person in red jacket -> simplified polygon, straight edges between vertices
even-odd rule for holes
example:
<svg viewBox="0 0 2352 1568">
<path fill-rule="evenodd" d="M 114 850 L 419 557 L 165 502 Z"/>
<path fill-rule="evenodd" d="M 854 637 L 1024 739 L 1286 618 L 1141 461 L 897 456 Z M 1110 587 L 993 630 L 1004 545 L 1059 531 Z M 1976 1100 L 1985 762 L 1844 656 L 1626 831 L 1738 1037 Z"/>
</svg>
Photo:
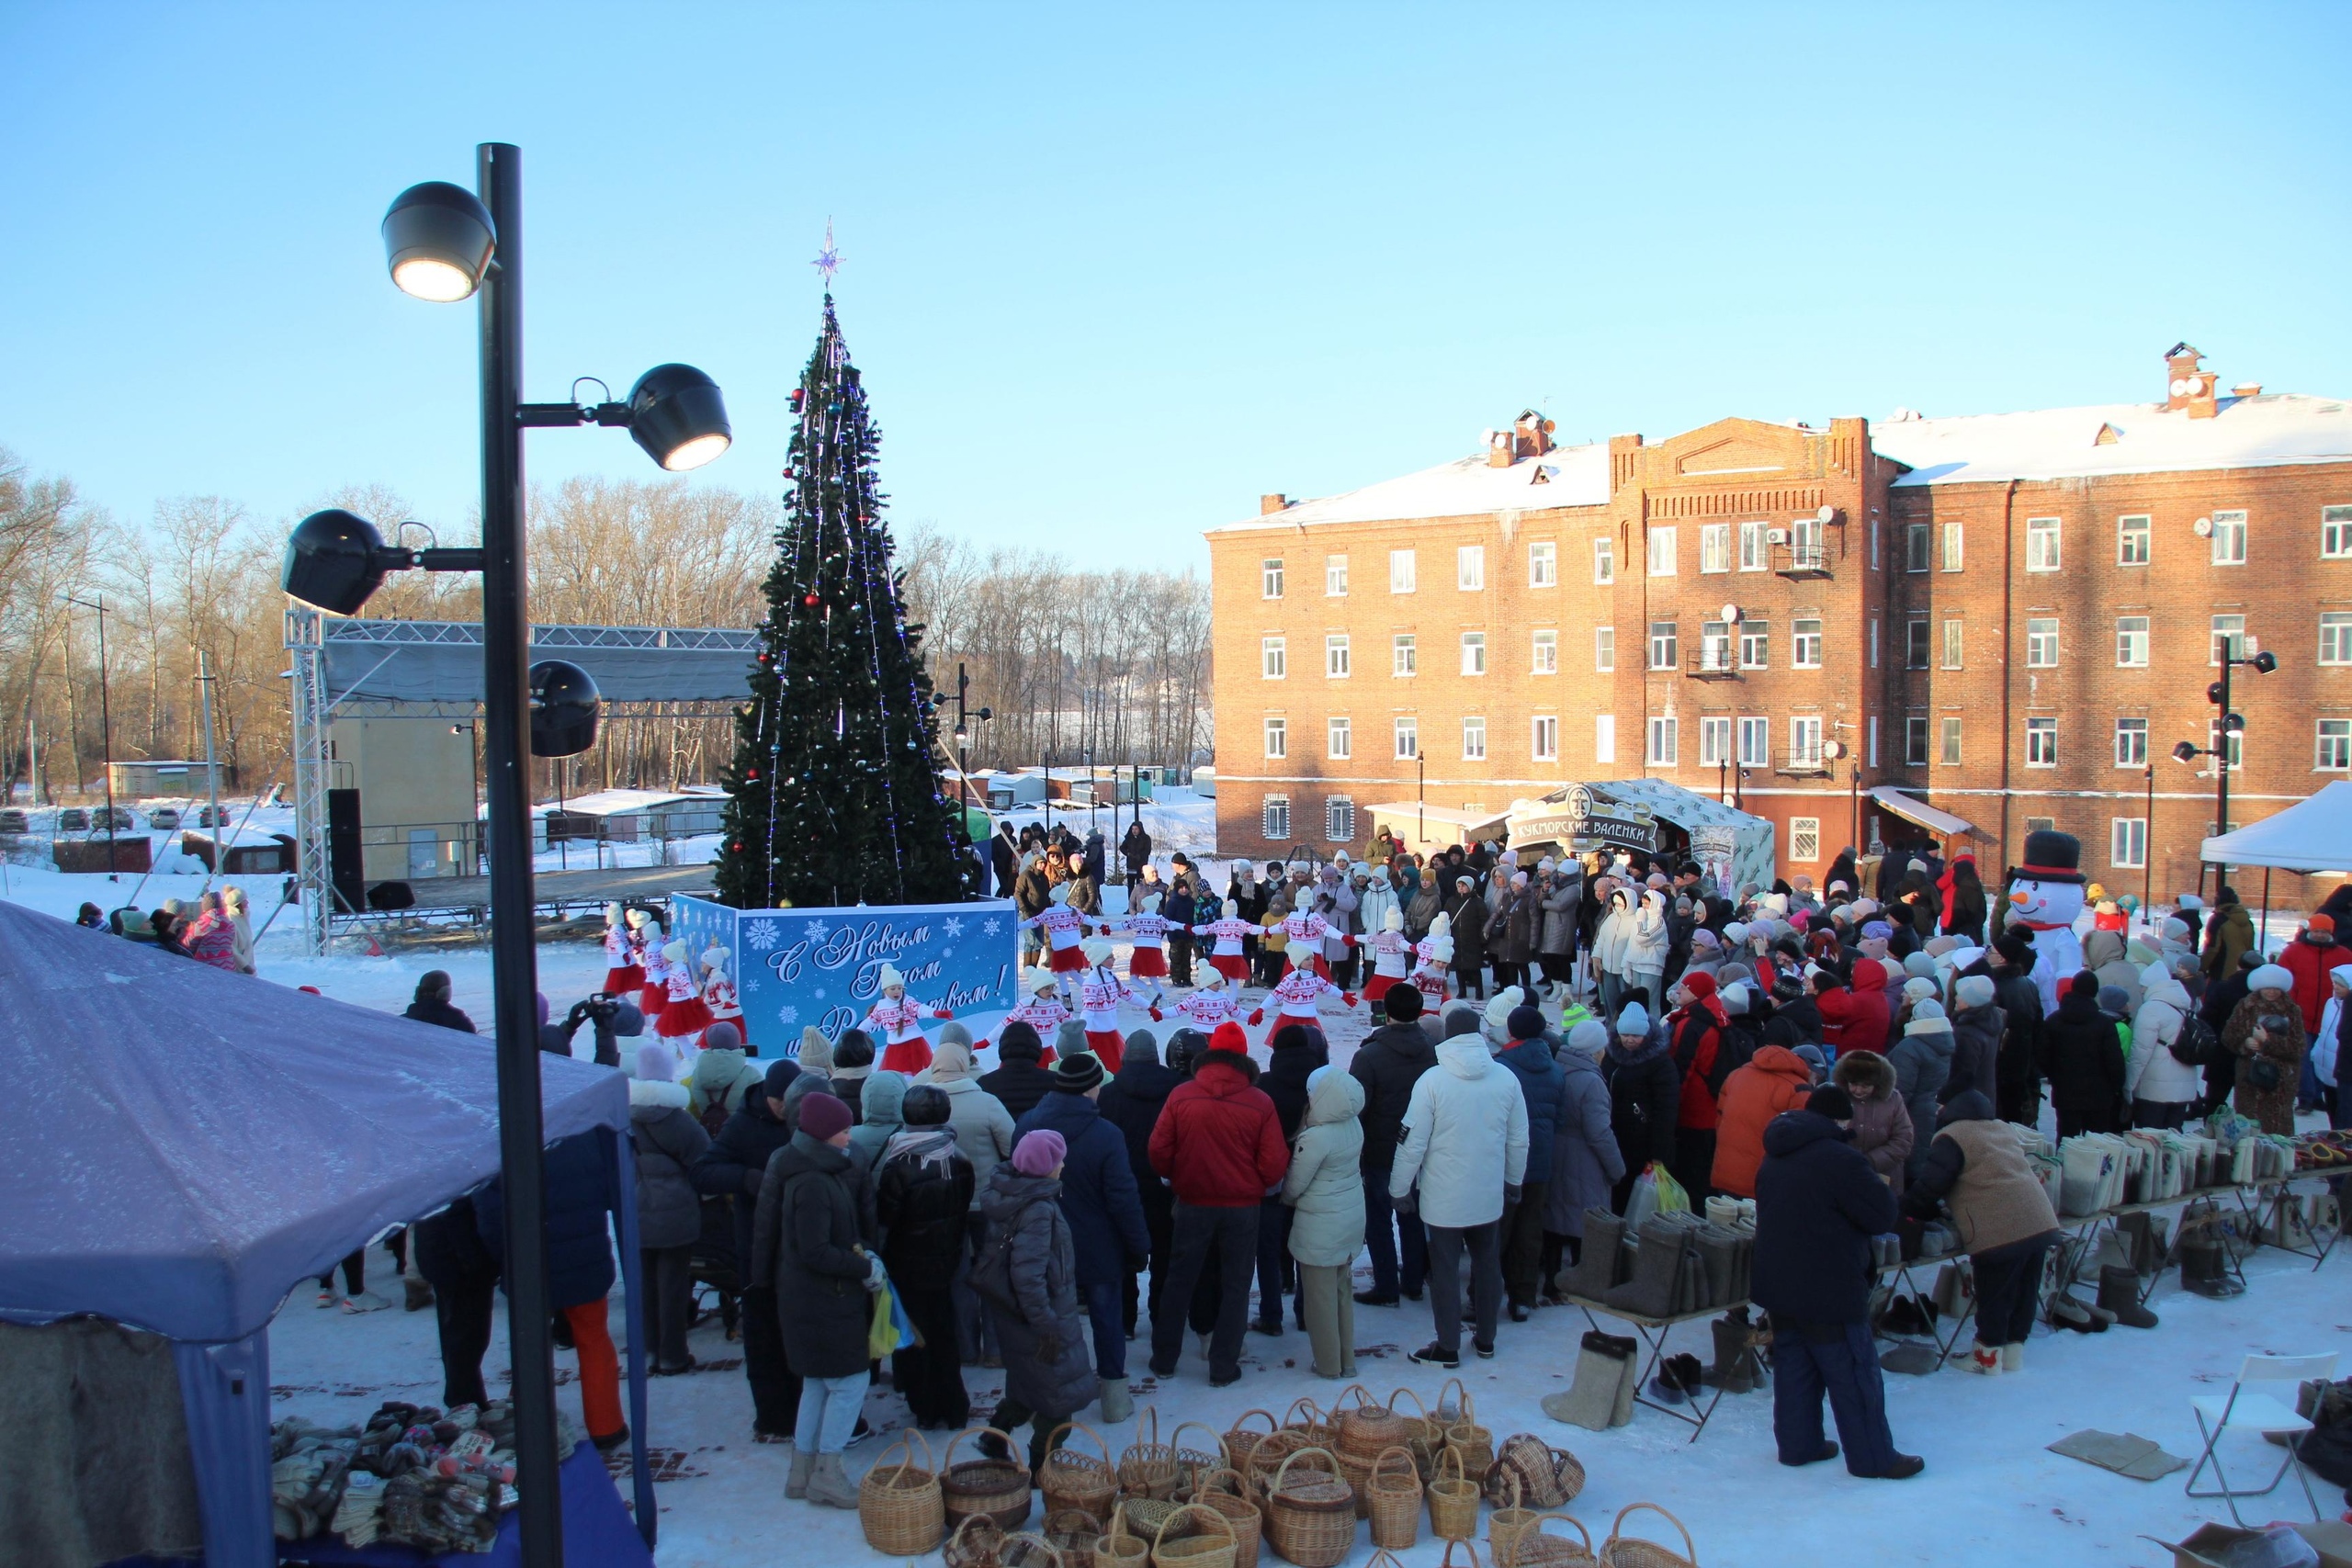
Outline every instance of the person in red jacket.
<svg viewBox="0 0 2352 1568">
<path fill-rule="evenodd" d="M 1810 1065 L 1784 1047 L 1769 1044 L 1758 1049 L 1749 1062 L 1726 1077 L 1718 1098 L 1719 1118 L 1711 1187 L 1716 1192 L 1740 1198 L 1754 1198 L 1757 1176 L 1764 1156 L 1764 1130 L 1781 1112 L 1804 1107 L 1813 1088 Z"/>
<path fill-rule="evenodd" d="M 1681 1078 L 1673 1172 L 1695 1204 L 1710 1191 L 1718 1122 L 1717 1095 L 1723 1076 L 1717 1072 L 1728 1024 L 1713 976 L 1701 970 L 1686 971 L 1675 987 L 1686 1000 L 1667 1017 L 1670 1052 Z"/>
<path fill-rule="evenodd" d="M 2288 970 L 2295 981 L 2290 994 L 2303 1014 L 2307 1035 L 2316 1036 L 2322 1015 L 2333 992 L 2329 973 L 2337 967 L 2352 964 L 2352 948 L 2337 941 L 2333 916 L 2322 912 L 2312 914 L 2305 929 L 2278 954 L 2274 962 Z"/>
<path fill-rule="evenodd" d="M 1854 960 L 1851 985 L 1840 987 L 1826 971 L 1816 978 L 1816 1003 L 1824 1021 L 1824 1042 L 1839 1053 L 1860 1050 L 1883 1055 L 1890 1015 L 1885 992 L 1886 972 L 1876 959 L 1859 957 Z"/>
<path fill-rule="evenodd" d="M 1220 1295 L 1208 1356 L 1212 1385 L 1224 1386 L 1238 1381 L 1251 1273 L 1257 1252 L 1261 1206 L 1278 1187 L 1288 1167 L 1288 1154 L 1273 1102 L 1254 1084 L 1258 1073 L 1240 1026 L 1230 1021 L 1217 1026 L 1190 1080 L 1170 1093 L 1148 1142 L 1150 1168 L 1171 1187 L 1174 1201 L 1169 1279 L 1156 1298 L 1164 1307 L 1153 1314 L 1151 1371 L 1163 1381 L 1176 1374 L 1185 1321 L 1184 1310 L 1210 1255 L 1218 1258 Z"/>
</svg>

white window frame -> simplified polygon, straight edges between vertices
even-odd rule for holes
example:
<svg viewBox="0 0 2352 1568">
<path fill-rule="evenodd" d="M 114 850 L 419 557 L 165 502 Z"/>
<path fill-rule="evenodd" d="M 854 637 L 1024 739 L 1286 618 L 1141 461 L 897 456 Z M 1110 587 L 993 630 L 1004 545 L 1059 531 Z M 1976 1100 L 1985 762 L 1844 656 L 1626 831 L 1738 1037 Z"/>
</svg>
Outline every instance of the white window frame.
<svg viewBox="0 0 2352 1568">
<path fill-rule="evenodd" d="M 1465 677 L 1482 677 L 1487 672 L 1487 635 L 1483 631 L 1463 632 L 1460 637 L 1460 673 Z"/>
<path fill-rule="evenodd" d="M 1356 838 L 1354 805 L 1351 796 L 1328 796 L 1325 803 L 1325 839 L 1327 842 L 1344 844 L 1352 843 Z"/>
<path fill-rule="evenodd" d="M 1344 553 L 1326 555 L 1326 596 L 1329 598 L 1343 598 L 1348 596 L 1349 585 L 1349 556 Z"/>
<path fill-rule="evenodd" d="M 2110 818 L 2109 867 L 2116 869 L 2144 869 L 2147 864 L 2147 818 Z"/>
<path fill-rule="evenodd" d="M 1558 586 L 1558 568 L 1556 541 L 1532 541 L 1529 546 L 1529 583 L 1532 588 L 1546 588 Z"/>
<path fill-rule="evenodd" d="M 1531 717 L 1531 761 L 1541 762 L 1557 762 L 1559 755 L 1558 718 L 1555 716 L 1540 715 Z"/>
<path fill-rule="evenodd" d="M 2316 662 L 2323 666 L 2352 665 L 2352 612 L 2323 611 L 2319 616 Z"/>
<path fill-rule="evenodd" d="M 1924 523 L 1905 524 L 1906 573 L 1925 573 L 1930 571 L 1934 566 L 1931 525 Z"/>
<path fill-rule="evenodd" d="M 1597 713 L 1595 716 L 1595 760 L 1597 764 L 1615 764 L 1616 759 L 1615 716 L 1611 713 Z"/>
<path fill-rule="evenodd" d="M 1731 524 L 1712 524 L 1700 526 L 1702 574 L 1728 573 L 1732 569 Z"/>
<path fill-rule="evenodd" d="M 1770 766 L 1771 741 L 1771 721 L 1767 716 L 1742 716 L 1737 720 L 1736 732 L 1737 749 L 1736 764 L 1743 768 Z"/>
<path fill-rule="evenodd" d="M 1352 744 L 1351 721 L 1349 716 L 1338 715 L 1327 716 L 1327 759 L 1336 761 L 1351 761 Z"/>
<path fill-rule="evenodd" d="M 1762 520 L 1738 524 L 1739 536 L 1739 570 L 1746 572 L 1769 570 L 1770 547 L 1768 537 L 1770 525 Z"/>
<path fill-rule="evenodd" d="M 1457 546 L 1457 588 L 1463 592 L 1484 592 L 1485 548 L 1483 545 Z"/>
<path fill-rule="evenodd" d="M 1733 743 L 1733 719 L 1729 716 L 1702 716 L 1700 721 L 1701 753 L 1699 766 L 1722 768 L 1728 765 Z"/>
<path fill-rule="evenodd" d="M 2245 635 L 2245 617 L 2242 615 L 2217 615 L 2211 616 L 2209 625 L 2209 667 L 2221 667 L 2221 640 L 2224 636 L 2232 638 L 2233 650 L 2243 656 L 2243 645 Z M 2234 623 L 2233 626 L 2224 628 L 2223 623 Z"/>
<path fill-rule="evenodd" d="M 1532 658 L 1531 673 L 1536 675 L 1551 675 L 1558 673 L 1558 632 L 1555 629 L 1538 629 L 1532 632 Z"/>
<path fill-rule="evenodd" d="M 1881 543 L 1880 520 L 1873 516 L 1869 522 L 1868 537 L 1869 570 L 1875 573 L 1881 569 Z"/>
<path fill-rule="evenodd" d="M 1351 669 L 1351 658 L 1349 634 L 1343 633 L 1325 635 L 1326 679 L 1344 679 L 1350 676 Z"/>
<path fill-rule="evenodd" d="M 1397 716 L 1393 719 L 1392 731 L 1395 760 L 1412 761 L 1419 755 L 1418 749 L 1418 716 Z"/>
<path fill-rule="evenodd" d="M 1941 645 L 1941 669 L 1955 671 L 1964 669 L 1964 619 L 1960 617 L 1947 617 L 1943 623 Z"/>
<path fill-rule="evenodd" d="M 1651 577 L 1669 577 L 1678 575 L 1679 534 L 1677 525 L 1652 525 L 1647 532 L 1646 558 L 1646 574 Z"/>
<path fill-rule="evenodd" d="M 1962 766 L 1962 721 L 1961 716 L 1949 715 L 1942 717 L 1939 727 L 1939 766 Z"/>
<path fill-rule="evenodd" d="M 2027 618 L 2025 667 L 2030 670 L 2056 669 L 2061 661 L 2060 617 L 2055 616 L 2034 616 Z"/>
<path fill-rule="evenodd" d="M 1826 566 L 1827 560 L 1826 543 L 1826 525 L 1815 514 L 1792 520 L 1790 529 L 1792 560 L 1799 565 Z"/>
<path fill-rule="evenodd" d="M 1676 670 L 1679 662 L 1679 621 L 1654 621 L 1649 624 L 1649 633 L 1646 645 L 1647 662 L 1645 668 L 1651 671 Z M 1665 656 L 1662 661 L 1659 656 L 1662 650 Z"/>
<path fill-rule="evenodd" d="M 1789 722 L 1787 764 L 1792 769 L 1819 769 L 1825 762 L 1825 720 L 1819 716 L 1792 716 Z"/>
<path fill-rule="evenodd" d="M 1392 676 L 1396 678 L 1412 678 L 1418 674 L 1418 658 L 1417 638 L 1415 634 L 1392 634 Z"/>
<path fill-rule="evenodd" d="M 1924 768 L 1929 765 L 1930 718 L 1925 715 L 1906 715 L 1905 720 L 1905 752 L 1906 768 Z"/>
<path fill-rule="evenodd" d="M 1614 626 L 1595 626 L 1595 671 L 1603 673 L 1614 671 L 1616 649 Z"/>
<path fill-rule="evenodd" d="M 1465 716 L 1462 720 L 1462 759 L 1466 761 L 1485 761 L 1487 757 L 1486 719 L 1481 716 Z"/>
<path fill-rule="evenodd" d="M 1268 680 L 1286 680 L 1286 637 L 1279 635 L 1261 636 L 1261 678 Z"/>
<path fill-rule="evenodd" d="M 2244 566 L 2248 562 L 2248 513 L 2243 509 L 2217 510 L 2211 512 L 2211 564 L 2216 566 Z"/>
<path fill-rule="evenodd" d="M 2352 505 L 2326 505 L 2322 507 L 2321 545 L 2321 558 L 2325 559 L 2352 558 Z"/>
<path fill-rule="evenodd" d="M 2058 764 L 2057 743 L 2057 721 L 2055 716 L 2029 716 L 2025 722 L 2026 744 L 2026 766 L 2031 768 L 2055 768 Z"/>
<path fill-rule="evenodd" d="M 2117 519 L 2117 564 L 2123 568 L 2139 568 L 2151 564 L 2153 553 L 2153 520 L 2150 514 L 2120 514 Z"/>
<path fill-rule="evenodd" d="M 1792 669 L 1817 670 L 1823 667 L 1824 635 L 1822 619 L 1815 617 L 1792 618 Z M 1808 645 L 1812 657 L 1807 659 Z M 1808 626 L 1813 629 L 1809 632 L 1804 630 Z"/>
<path fill-rule="evenodd" d="M 1701 627 L 1699 669 L 1709 671 L 1736 670 L 1736 648 L 1732 630 L 1732 623 L 1720 620 L 1702 620 Z"/>
<path fill-rule="evenodd" d="M 1595 585 L 1610 585 L 1614 583 L 1614 537 L 1601 536 L 1592 540 L 1594 564 L 1593 581 Z"/>
<path fill-rule="evenodd" d="M 2151 728 L 2150 721 L 2144 717 L 2124 716 L 2116 717 L 2113 733 L 2113 761 L 2117 768 L 2144 770 L 2148 764 L 2148 750 Z"/>
<path fill-rule="evenodd" d="M 1790 840 L 1789 860 L 1795 863 L 1809 864 L 1817 863 L 1820 858 L 1821 822 L 1818 817 L 1791 817 L 1790 821 Z"/>
<path fill-rule="evenodd" d="M 2063 519 L 2055 516 L 2028 517 L 2026 526 L 2025 570 L 2029 572 L 2057 572 L 2063 569 Z"/>
<path fill-rule="evenodd" d="M 1417 562 L 1415 550 L 1410 548 L 1389 550 L 1389 581 L 1391 594 L 1408 594 L 1417 592 Z"/>
<path fill-rule="evenodd" d="M 1868 625 L 1868 664 L 1872 669 L 1879 668 L 1880 657 L 1879 640 L 1880 622 L 1878 616 L 1871 616 Z"/>
<path fill-rule="evenodd" d="M 2352 772 L 2352 718 L 2323 718 L 2315 723 L 2314 772 Z"/>
<path fill-rule="evenodd" d="M 1679 767 L 1679 719 L 1674 716 L 1651 716 L 1646 723 L 1645 767 Z"/>
<path fill-rule="evenodd" d="M 1285 844 L 1290 843 L 1290 801 L 1287 795 L 1270 795 L 1263 797 L 1261 803 L 1261 838 L 1268 842 Z"/>
<path fill-rule="evenodd" d="M 1287 724 L 1285 716 L 1269 715 L 1263 716 L 1262 736 L 1265 759 L 1272 761 L 1285 760 L 1287 753 Z"/>
<path fill-rule="evenodd" d="M 2222 750 L 2226 745 L 2228 770 L 2233 773 L 2242 772 L 2245 766 L 2244 754 L 2245 730 L 2231 732 L 2224 738 L 2218 716 L 2208 721 L 2208 751 Z"/>
<path fill-rule="evenodd" d="M 1946 572 L 1961 572 L 1964 567 L 1964 528 L 1961 522 L 1953 521 L 1941 524 L 1940 558 L 1941 570 Z"/>
<path fill-rule="evenodd" d="M 2151 616 L 2143 615 L 2117 616 L 2115 661 L 2118 668 L 2145 668 L 2149 666 L 2151 639 Z"/>
<path fill-rule="evenodd" d="M 1270 601 L 1284 598 L 1285 576 L 1283 558 L 1263 558 L 1261 561 L 1261 598 Z"/>
<path fill-rule="evenodd" d="M 1770 622 L 1742 620 L 1738 626 L 1739 668 L 1743 670 L 1764 670 L 1770 668 Z"/>
</svg>

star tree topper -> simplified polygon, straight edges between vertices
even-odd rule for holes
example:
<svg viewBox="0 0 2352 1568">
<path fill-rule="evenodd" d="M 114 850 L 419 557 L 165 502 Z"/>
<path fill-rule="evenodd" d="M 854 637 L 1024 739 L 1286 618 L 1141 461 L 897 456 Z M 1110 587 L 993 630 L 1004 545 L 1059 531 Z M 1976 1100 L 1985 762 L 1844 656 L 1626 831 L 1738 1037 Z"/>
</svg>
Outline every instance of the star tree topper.
<svg viewBox="0 0 2352 1568">
<path fill-rule="evenodd" d="M 838 270 L 842 258 L 835 246 L 831 218 L 827 222 L 824 244 L 818 256 L 810 265 L 819 271 L 828 290 Z"/>
</svg>

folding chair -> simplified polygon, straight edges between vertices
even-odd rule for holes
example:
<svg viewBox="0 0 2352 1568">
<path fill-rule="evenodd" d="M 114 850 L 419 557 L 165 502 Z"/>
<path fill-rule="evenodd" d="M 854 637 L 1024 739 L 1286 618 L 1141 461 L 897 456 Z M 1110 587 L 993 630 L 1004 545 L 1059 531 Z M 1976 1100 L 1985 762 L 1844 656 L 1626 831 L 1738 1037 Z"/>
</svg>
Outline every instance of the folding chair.
<svg viewBox="0 0 2352 1568">
<path fill-rule="evenodd" d="M 2292 1468 L 2318 1520 L 2323 1517 L 2304 1471 L 2290 1441 L 2280 1467 L 2267 1484 L 2255 1489 L 2233 1490 L 2226 1479 L 2217 1450 L 2220 1439 L 2230 1430 L 2301 1435 L 2312 1429 L 2312 1424 L 2294 1410 L 2291 1393 L 2306 1381 L 2333 1379 L 2337 1362 L 2336 1352 L 2301 1357 L 2247 1356 L 2227 1396 L 2199 1395 L 2191 1400 L 2203 1441 L 2202 1450 L 2184 1488 L 2190 1497 L 2226 1499 L 2233 1519 L 2243 1526 L 2236 1499 L 2269 1495 Z M 2199 1492 L 2194 1484 L 2208 1462 L 2213 1467 L 2219 1488 Z M 2267 1389 L 2273 1386 L 2289 1393 L 2285 1402 Z"/>
</svg>

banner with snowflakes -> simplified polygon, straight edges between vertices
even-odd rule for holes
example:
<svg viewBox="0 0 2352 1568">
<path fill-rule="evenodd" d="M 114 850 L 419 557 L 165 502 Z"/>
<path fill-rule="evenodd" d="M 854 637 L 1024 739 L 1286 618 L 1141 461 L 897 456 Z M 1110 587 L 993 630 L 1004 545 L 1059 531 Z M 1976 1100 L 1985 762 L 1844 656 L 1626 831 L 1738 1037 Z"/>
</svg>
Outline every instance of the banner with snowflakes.
<svg viewBox="0 0 2352 1568">
<path fill-rule="evenodd" d="M 731 950 L 728 967 L 737 985 L 748 1038 L 767 1060 L 791 1054 L 804 1026 L 814 1025 L 831 1040 L 860 1022 L 879 997 L 879 973 L 887 963 L 905 976 L 908 997 L 929 1010 L 944 1010 L 983 1039 L 1018 1002 L 1016 912 L 1011 900 L 911 906 L 741 910 L 679 894 L 671 900 L 672 932 L 698 955 L 715 942 Z M 941 1021 L 930 1020 L 924 1029 L 935 1042 Z"/>
</svg>

